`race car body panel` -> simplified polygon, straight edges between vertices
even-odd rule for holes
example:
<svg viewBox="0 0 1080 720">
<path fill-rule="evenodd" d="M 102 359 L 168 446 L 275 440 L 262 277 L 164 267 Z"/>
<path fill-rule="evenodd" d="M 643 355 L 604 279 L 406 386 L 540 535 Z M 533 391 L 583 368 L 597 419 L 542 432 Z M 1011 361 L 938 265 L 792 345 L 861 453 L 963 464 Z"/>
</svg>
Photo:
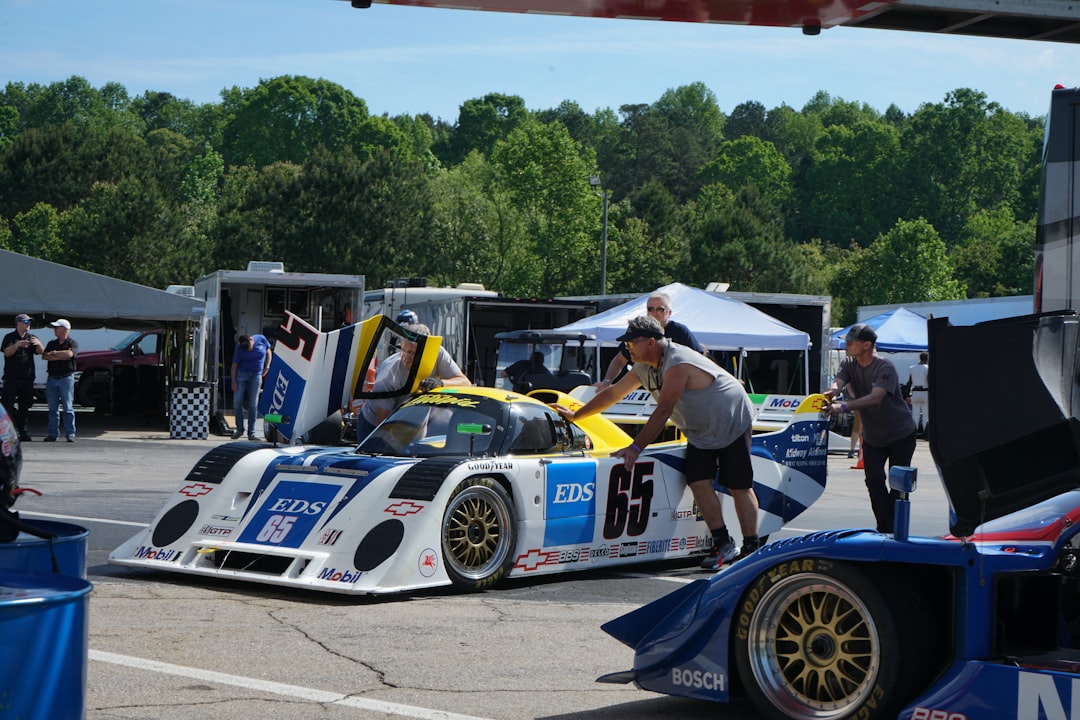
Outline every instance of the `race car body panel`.
<svg viewBox="0 0 1080 720">
<path fill-rule="evenodd" d="M 631 469 L 609 454 L 632 440 L 601 415 L 574 426 L 536 398 L 488 388 L 445 388 L 413 396 L 355 448 L 229 443 L 211 451 L 196 466 L 149 527 L 110 554 L 110 563 L 347 593 L 388 593 L 449 584 L 472 589 L 485 588 L 507 577 L 536 575 L 701 555 L 710 550 L 711 536 L 699 515 L 683 475 L 685 443 L 669 442 L 648 447 Z M 824 491 L 826 426 L 824 396 L 811 396 L 784 431 L 754 437 L 755 486 L 762 501 L 761 532 L 773 532 L 810 505 Z M 579 401 L 559 394 L 560 402 L 572 406 Z"/>
<path fill-rule="evenodd" d="M 907 493 L 915 489 L 913 468 L 892 468 L 890 482 L 898 498 L 895 533 L 884 534 L 868 529 L 832 529 L 774 542 L 716 574 L 603 625 L 605 631 L 634 649 L 633 668 L 599 678 L 607 682 L 630 682 L 660 693 L 724 702 L 736 692 L 747 694 L 764 718 L 788 720 L 1067 720 L 1080 718 L 1080 504 L 1077 420 L 1080 317 L 1058 313 L 955 328 L 942 319 L 929 324 L 930 351 L 937 369 L 931 381 L 930 444 L 952 507 L 951 536 L 910 537 Z M 994 415 L 1001 400 L 981 391 L 1000 368 L 970 363 L 976 349 L 999 348 L 1011 359 L 1012 382 L 1026 393 L 1017 412 Z M 959 407 L 981 422 L 956 422 Z"/>
</svg>

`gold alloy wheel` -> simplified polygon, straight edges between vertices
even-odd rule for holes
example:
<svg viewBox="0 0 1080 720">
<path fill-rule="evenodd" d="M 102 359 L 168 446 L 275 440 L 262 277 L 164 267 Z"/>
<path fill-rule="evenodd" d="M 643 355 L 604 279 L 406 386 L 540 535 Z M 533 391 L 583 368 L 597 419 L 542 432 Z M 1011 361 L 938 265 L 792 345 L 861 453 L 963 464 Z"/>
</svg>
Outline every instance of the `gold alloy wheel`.
<svg viewBox="0 0 1080 720">
<path fill-rule="evenodd" d="M 879 671 L 881 638 L 872 614 L 860 597 L 834 578 L 818 574 L 803 574 L 788 578 L 771 587 L 762 598 L 749 627 L 749 659 L 757 684 L 770 703 L 794 720 L 823 720 L 842 717 L 867 701 L 873 692 Z"/>
<path fill-rule="evenodd" d="M 452 579 L 459 578 L 468 584 L 483 580 L 504 569 L 513 546 L 513 522 L 509 499 L 504 489 L 490 478 L 472 478 L 461 483 L 448 504 L 444 517 L 442 540 L 447 570 Z"/>
</svg>

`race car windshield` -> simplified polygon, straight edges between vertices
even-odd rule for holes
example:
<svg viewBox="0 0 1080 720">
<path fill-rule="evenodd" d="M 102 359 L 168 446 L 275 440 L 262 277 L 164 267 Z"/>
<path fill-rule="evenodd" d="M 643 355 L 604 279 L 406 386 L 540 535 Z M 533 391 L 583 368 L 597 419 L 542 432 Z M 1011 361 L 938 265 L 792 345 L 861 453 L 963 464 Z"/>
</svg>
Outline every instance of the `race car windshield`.
<svg viewBox="0 0 1080 720">
<path fill-rule="evenodd" d="M 411 457 L 488 455 L 490 449 L 499 445 L 493 443 L 499 423 L 495 417 L 485 411 L 484 403 L 444 394 L 430 394 L 419 396 L 394 412 L 365 439 L 359 445 L 356 452 Z M 448 404 L 447 399 L 458 399 L 462 404 Z"/>
</svg>

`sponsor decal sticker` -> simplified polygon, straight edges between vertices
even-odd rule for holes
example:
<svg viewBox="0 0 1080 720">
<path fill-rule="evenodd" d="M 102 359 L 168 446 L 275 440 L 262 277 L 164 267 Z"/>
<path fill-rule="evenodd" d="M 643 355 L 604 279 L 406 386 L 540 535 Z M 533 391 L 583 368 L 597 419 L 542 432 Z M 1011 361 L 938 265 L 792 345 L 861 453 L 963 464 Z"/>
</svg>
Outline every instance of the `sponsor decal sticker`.
<svg viewBox="0 0 1080 720">
<path fill-rule="evenodd" d="M 726 679 L 724 675 L 719 673 L 675 667 L 672 671 L 671 681 L 673 685 L 698 689 L 726 691 Z"/>
<path fill-rule="evenodd" d="M 467 469 L 471 471 L 516 471 L 515 463 L 507 461 L 490 460 L 492 461 L 473 462 L 467 463 Z"/>
<path fill-rule="evenodd" d="M 142 546 L 135 552 L 134 557 L 141 559 L 168 562 L 178 559 L 180 555 L 180 551 L 176 550 L 168 550 L 151 546 Z"/>
<path fill-rule="evenodd" d="M 318 542 L 321 545 L 331 546 L 335 544 L 342 534 L 342 530 L 333 529 L 329 529 L 323 532 Z"/>
<path fill-rule="evenodd" d="M 335 568 L 323 568 L 318 575 L 318 580 L 325 580 L 347 584 L 354 584 L 359 580 L 363 573 L 358 570 L 344 570 L 340 571 Z"/>
<path fill-rule="evenodd" d="M 199 531 L 199 535 L 216 536 L 227 536 L 232 533 L 233 528 L 227 527 L 208 525 L 203 525 Z"/>
<path fill-rule="evenodd" d="M 420 512 L 425 506 L 409 501 L 401 501 L 387 506 L 383 511 L 396 516 L 406 516 Z"/>
<path fill-rule="evenodd" d="M 182 487 L 178 492 L 181 494 L 192 497 L 198 497 L 210 493 L 213 489 L 213 487 L 200 483 L 194 483 Z"/>
<path fill-rule="evenodd" d="M 912 712 L 911 720 L 968 720 L 966 714 L 960 713 L 954 713 L 938 709 L 931 709 L 920 707 L 916 707 Z"/>
<path fill-rule="evenodd" d="M 438 568 L 438 554 L 431 548 L 427 548 L 422 551 L 418 560 L 418 570 L 423 577 L 430 577 L 434 575 Z"/>
<path fill-rule="evenodd" d="M 278 482 L 252 518 L 240 536 L 239 541 L 293 548 L 299 547 L 312 530 L 340 490 L 340 486 L 304 481 L 283 481 Z"/>
<path fill-rule="evenodd" d="M 541 566 L 555 564 L 559 561 L 559 552 L 550 552 L 537 549 L 532 549 L 525 553 L 519 556 L 515 562 L 514 568 L 523 570 L 527 572 L 535 570 Z"/>
</svg>

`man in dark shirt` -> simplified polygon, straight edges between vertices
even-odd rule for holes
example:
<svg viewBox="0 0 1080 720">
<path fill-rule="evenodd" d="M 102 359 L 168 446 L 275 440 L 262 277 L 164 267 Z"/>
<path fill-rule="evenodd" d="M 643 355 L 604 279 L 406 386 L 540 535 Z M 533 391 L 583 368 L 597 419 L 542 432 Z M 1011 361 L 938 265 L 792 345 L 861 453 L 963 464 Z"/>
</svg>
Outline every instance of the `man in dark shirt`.
<svg viewBox="0 0 1080 720">
<path fill-rule="evenodd" d="M 46 344 L 42 357 L 47 363 L 48 378 L 46 385 L 46 396 L 49 408 L 47 436 L 44 442 L 55 442 L 59 436 L 60 429 L 61 411 L 67 442 L 75 442 L 75 415 L 73 410 L 75 359 L 78 353 L 78 344 L 70 335 L 71 324 L 67 319 L 59 319 L 49 325 L 54 328 L 55 338 Z"/>
<path fill-rule="evenodd" d="M 876 354 L 876 333 L 868 324 L 860 323 L 850 327 L 845 339 L 847 357 L 841 363 L 833 381 L 824 394 L 833 400 L 846 388 L 854 399 L 844 402 L 832 402 L 828 410 L 832 415 L 858 410 L 861 417 L 864 478 L 879 533 L 891 533 L 894 529 L 894 508 L 897 495 L 889 490 L 885 466 L 909 466 L 916 446 L 916 426 L 901 392 L 896 369 L 892 362 Z"/>
<path fill-rule="evenodd" d="M 672 314 L 672 306 L 670 296 L 663 292 L 658 291 L 648 296 L 646 308 L 648 316 L 657 320 L 663 328 L 666 339 L 679 344 L 689 347 L 698 352 L 704 352 L 702 347 L 693 334 L 686 326 L 670 319 Z M 610 385 L 618 379 L 630 360 L 630 354 L 624 343 L 609 365 L 604 377 L 596 386 L 601 389 Z"/>
<path fill-rule="evenodd" d="M 3 378 L 3 394 L 0 400 L 11 415 L 21 441 L 31 441 L 28 427 L 28 412 L 33 403 L 35 374 L 34 355 L 43 353 L 43 345 L 37 337 L 29 333 L 32 321 L 27 314 L 18 314 L 15 319 L 15 330 L 5 335 L 0 343 L 0 348 L 5 358 Z"/>
</svg>

